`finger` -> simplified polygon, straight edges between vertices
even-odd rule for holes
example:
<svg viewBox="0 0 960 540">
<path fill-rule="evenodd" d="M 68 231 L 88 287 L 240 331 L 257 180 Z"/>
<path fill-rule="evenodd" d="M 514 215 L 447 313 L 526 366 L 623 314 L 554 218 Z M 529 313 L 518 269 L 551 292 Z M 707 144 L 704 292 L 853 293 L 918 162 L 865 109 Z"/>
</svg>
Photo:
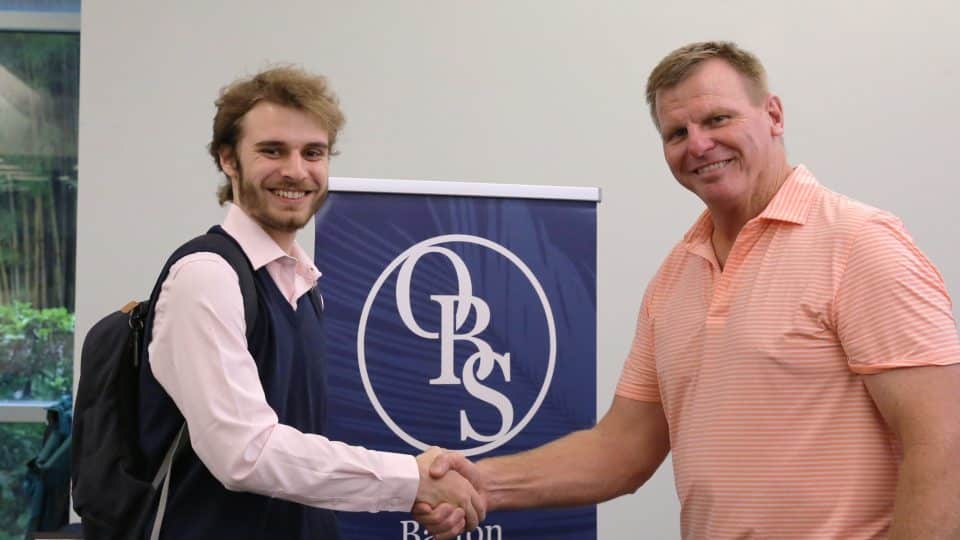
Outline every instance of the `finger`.
<svg viewBox="0 0 960 540">
<path fill-rule="evenodd" d="M 460 453 L 447 452 L 442 455 L 449 470 L 454 470 L 457 472 L 473 485 L 476 486 L 480 479 L 480 472 L 476 465 Z M 434 462 L 435 463 L 441 458 L 437 458 Z"/>
<path fill-rule="evenodd" d="M 466 530 L 471 531 L 476 528 L 479 524 L 479 515 L 476 509 L 471 502 L 467 499 L 464 503 L 464 507 L 466 522 Z"/>
<path fill-rule="evenodd" d="M 453 505 L 448 503 L 443 503 L 434 508 L 430 508 L 429 505 L 424 505 L 427 511 L 420 513 L 415 513 L 415 518 L 422 524 L 430 530 L 439 529 L 439 526 L 447 522 L 453 523 L 462 519 L 463 511 Z"/>
<path fill-rule="evenodd" d="M 478 524 L 486 519 L 487 508 L 486 507 L 486 499 L 479 494 L 471 484 L 470 497 L 470 503 L 476 511 L 478 515 Z"/>
<path fill-rule="evenodd" d="M 424 516 L 428 515 L 433 512 L 434 508 L 429 504 L 425 502 L 416 502 L 412 510 L 412 514 L 416 516 Z"/>
<path fill-rule="evenodd" d="M 448 533 L 443 533 L 432 536 L 436 540 L 455 540 L 461 532 L 450 532 Z M 455 531 L 462 531 L 463 529 L 462 525 L 456 528 Z"/>
<path fill-rule="evenodd" d="M 473 506 L 468 504 L 465 515 L 466 519 L 466 530 L 471 531 L 477 528 L 478 525 L 480 525 L 480 519 L 477 514 L 477 510 Z"/>
<path fill-rule="evenodd" d="M 465 521 L 463 509 L 459 508 L 455 509 L 446 520 L 435 524 L 433 526 L 425 525 L 427 529 L 437 540 L 448 539 L 452 539 L 459 535 L 463 531 L 466 524 Z"/>
<path fill-rule="evenodd" d="M 433 458 L 440 455 L 444 454 L 444 449 L 436 446 L 431 446 L 426 449 L 421 455 Z"/>
<path fill-rule="evenodd" d="M 450 458 L 453 456 L 449 453 L 442 453 L 433 460 L 429 469 L 431 477 L 439 479 L 443 477 L 451 468 Z"/>
</svg>

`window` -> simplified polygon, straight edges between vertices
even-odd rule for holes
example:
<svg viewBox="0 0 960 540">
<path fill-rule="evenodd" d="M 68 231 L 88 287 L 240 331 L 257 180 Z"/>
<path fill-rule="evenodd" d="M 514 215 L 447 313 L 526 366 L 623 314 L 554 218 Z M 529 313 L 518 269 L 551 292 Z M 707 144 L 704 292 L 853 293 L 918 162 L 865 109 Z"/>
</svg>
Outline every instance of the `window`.
<svg viewBox="0 0 960 540">
<path fill-rule="evenodd" d="M 46 405 L 71 392 L 73 348 L 78 93 L 79 79 L 79 1 L 0 1 L 0 540 L 22 538 L 27 518 L 27 500 L 23 484 L 26 461 L 38 453 L 44 426 Z"/>
</svg>

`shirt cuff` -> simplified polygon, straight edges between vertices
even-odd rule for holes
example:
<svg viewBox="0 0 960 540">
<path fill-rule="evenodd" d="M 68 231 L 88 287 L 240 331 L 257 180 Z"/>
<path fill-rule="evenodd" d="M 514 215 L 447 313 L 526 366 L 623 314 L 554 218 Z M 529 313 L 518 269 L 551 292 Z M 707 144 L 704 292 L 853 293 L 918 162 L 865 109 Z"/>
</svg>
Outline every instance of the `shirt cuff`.
<svg viewBox="0 0 960 540">
<path fill-rule="evenodd" d="M 383 486 L 383 496 L 378 505 L 382 511 L 396 511 L 409 512 L 413 507 L 419 487 L 420 479 L 419 468 L 415 457 L 410 455 L 387 452 L 380 452 L 382 460 L 382 470 L 389 472 L 382 478 Z"/>
</svg>

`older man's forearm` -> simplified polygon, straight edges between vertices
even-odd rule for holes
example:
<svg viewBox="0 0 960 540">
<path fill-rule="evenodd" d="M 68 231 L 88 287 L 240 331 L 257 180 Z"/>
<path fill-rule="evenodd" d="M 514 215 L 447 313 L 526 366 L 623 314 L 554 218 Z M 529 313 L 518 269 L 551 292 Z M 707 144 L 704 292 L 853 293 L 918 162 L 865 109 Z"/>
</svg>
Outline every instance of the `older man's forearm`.
<svg viewBox="0 0 960 540">
<path fill-rule="evenodd" d="M 893 520 L 889 540 L 954 540 L 960 538 L 960 455 L 960 441 L 925 445 L 905 450 L 899 476 Z"/>
</svg>

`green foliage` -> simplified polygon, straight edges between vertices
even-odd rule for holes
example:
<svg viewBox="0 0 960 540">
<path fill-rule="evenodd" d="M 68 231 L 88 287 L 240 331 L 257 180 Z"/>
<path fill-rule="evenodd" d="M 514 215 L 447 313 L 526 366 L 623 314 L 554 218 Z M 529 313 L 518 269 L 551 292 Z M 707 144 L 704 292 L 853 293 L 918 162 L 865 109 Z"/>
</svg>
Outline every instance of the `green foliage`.
<svg viewBox="0 0 960 540">
<path fill-rule="evenodd" d="M 24 481 L 26 473 L 26 463 L 39 452 L 45 425 L 38 424 L 0 424 L 0 540 L 22 540 L 29 515 L 29 502 L 24 491 Z"/>
<path fill-rule="evenodd" d="M 0 305 L 0 399 L 57 399 L 72 392 L 72 375 L 74 315 L 63 308 L 35 309 L 26 303 L 16 301 L 8 305 Z"/>
<path fill-rule="evenodd" d="M 29 304 L 20 301 L 7 305 L 0 305 L 0 399 L 56 399 L 71 392 L 73 347 L 74 315 L 63 308 L 35 309 Z M 0 424 L 0 540 L 21 540 L 27 523 L 29 506 L 24 487 L 27 461 L 38 454 L 45 425 L 40 423 L 30 424 Z"/>
</svg>

